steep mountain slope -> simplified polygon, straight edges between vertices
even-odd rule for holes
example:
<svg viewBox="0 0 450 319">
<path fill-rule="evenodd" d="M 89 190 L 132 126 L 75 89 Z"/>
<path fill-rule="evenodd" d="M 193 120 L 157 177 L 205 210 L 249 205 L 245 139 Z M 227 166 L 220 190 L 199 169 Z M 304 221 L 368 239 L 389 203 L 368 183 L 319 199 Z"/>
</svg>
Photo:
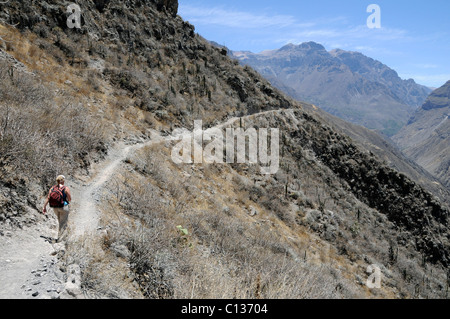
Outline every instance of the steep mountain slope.
<svg viewBox="0 0 450 319">
<path fill-rule="evenodd" d="M 232 56 L 236 58 L 244 64 L 252 66 L 268 79 L 276 86 L 297 99 L 314 103 L 330 113 L 353 123 L 359 124 L 371 129 L 376 129 L 387 135 L 393 135 L 402 127 L 415 109 L 423 103 L 430 90 L 417 84 L 412 80 L 405 81 L 399 78 L 396 72 L 381 63 L 356 52 L 349 52 L 341 50 L 326 51 L 322 45 L 312 42 L 297 45 L 289 44 L 278 50 L 262 52 L 258 54 L 247 52 L 231 52 Z M 290 90 L 284 90 L 287 86 Z"/>
<path fill-rule="evenodd" d="M 403 80 L 398 76 L 397 72 L 380 62 L 364 55 L 358 52 L 346 51 L 338 49 L 330 51 L 331 56 L 338 58 L 343 63 L 350 68 L 352 72 L 362 75 L 366 79 L 375 82 L 379 82 L 387 87 L 406 104 L 415 107 L 420 106 L 431 91 L 431 89 L 421 85 L 416 84 L 413 79 Z"/>
<path fill-rule="evenodd" d="M 332 126 L 336 130 L 352 138 L 353 142 L 357 143 L 360 147 L 378 156 L 385 163 L 395 170 L 404 174 L 439 198 L 443 202 L 450 206 L 450 191 L 434 176 L 413 160 L 405 156 L 398 148 L 392 140 L 388 139 L 377 133 L 362 126 L 356 125 L 345 121 L 328 113 L 317 107 L 313 106 L 312 107 L 304 106 L 319 116 Z"/>
<path fill-rule="evenodd" d="M 68 29 L 66 25 L 66 7 L 58 2 L 30 1 L 0 3 L 1 38 L 6 40 L 2 50 L 7 58 L 1 66 L 0 93 L 8 98 L 0 100 L 2 131 L 0 138 L 1 156 L 0 233 L 43 223 L 38 213 L 46 191 L 56 173 L 67 172 L 68 186 L 75 185 L 78 195 L 94 192 L 84 206 L 81 199 L 75 199 L 75 206 L 83 216 L 95 210 L 99 227 L 68 241 L 65 255 L 58 258 L 70 279 L 70 269 L 81 269 L 81 287 L 88 297 L 202 298 L 448 298 L 447 270 L 450 260 L 450 246 L 448 234 L 448 208 L 422 187 L 386 165 L 374 154 L 367 152 L 312 111 L 313 106 L 287 98 L 249 67 L 243 67 L 194 32 L 194 27 L 176 16 L 177 1 L 78 1 L 83 13 L 82 29 Z M 226 128 L 245 129 L 278 128 L 280 132 L 279 170 L 271 175 L 260 174 L 260 164 L 176 164 L 170 155 L 178 141 L 169 137 L 187 137 L 197 119 L 202 119 L 205 127 L 214 127 L 225 135 Z M 375 264 L 383 274 L 381 289 L 369 289 L 367 268 Z M 137 143 L 143 147 L 126 147 L 116 160 L 113 156 L 120 145 Z M 109 153 L 107 171 L 94 171 L 105 159 L 105 152 Z M 46 162 L 37 166 L 40 154 L 47 154 Z M 46 169 L 53 157 L 58 160 L 51 169 Z"/>
<path fill-rule="evenodd" d="M 449 117 L 450 111 L 450 80 L 446 84 L 432 92 L 421 108 L 419 108 L 411 118 L 408 123 L 393 139 L 403 151 L 408 156 L 422 166 L 428 171 L 442 181 L 446 186 L 450 188 L 450 125 Z"/>
</svg>

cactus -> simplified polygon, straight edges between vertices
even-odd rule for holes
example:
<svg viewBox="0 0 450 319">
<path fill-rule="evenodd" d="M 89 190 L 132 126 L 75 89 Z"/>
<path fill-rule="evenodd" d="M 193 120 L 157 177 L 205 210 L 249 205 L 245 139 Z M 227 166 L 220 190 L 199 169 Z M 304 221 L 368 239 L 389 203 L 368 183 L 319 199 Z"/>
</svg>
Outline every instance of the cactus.
<svg viewBox="0 0 450 319">
<path fill-rule="evenodd" d="M 259 273 L 258 274 L 256 280 L 256 285 L 255 292 L 254 294 L 256 299 L 260 299 L 261 297 L 261 277 Z"/>
<path fill-rule="evenodd" d="M 14 68 L 15 67 L 11 66 L 8 71 L 8 74 L 10 77 L 12 84 L 14 84 Z"/>
<path fill-rule="evenodd" d="M 317 191 L 317 199 L 319 208 L 317 209 L 320 211 L 323 213 L 324 213 L 325 207 L 327 201 L 326 197 L 325 199 L 322 199 L 319 193 Z"/>
<path fill-rule="evenodd" d="M 393 244 L 390 244 L 389 249 L 389 260 L 390 264 L 393 264 L 397 262 L 398 256 L 398 245 L 395 250 Z"/>
<path fill-rule="evenodd" d="M 288 196 L 288 180 L 285 185 L 285 198 L 289 197 Z"/>
</svg>

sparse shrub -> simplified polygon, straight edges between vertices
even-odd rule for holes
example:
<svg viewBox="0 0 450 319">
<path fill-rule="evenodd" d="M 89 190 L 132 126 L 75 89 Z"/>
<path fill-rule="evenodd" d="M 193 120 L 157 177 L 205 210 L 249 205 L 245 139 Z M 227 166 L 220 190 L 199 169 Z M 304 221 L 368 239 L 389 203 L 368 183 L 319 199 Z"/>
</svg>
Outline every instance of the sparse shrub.
<svg viewBox="0 0 450 319">
<path fill-rule="evenodd" d="M 100 127 L 86 112 L 80 105 L 72 104 L 61 105 L 55 102 L 52 92 L 42 85 L 30 75 L 21 71 L 15 71 L 9 73 L 4 70 L 15 70 L 10 66 L 1 62 L 0 67 L 0 74 L 3 78 L 0 84 L 0 93 L 2 97 L 0 104 L 0 127 L 0 157 L 3 164 L 1 168 L 4 174 L 12 173 L 10 170 L 19 171 L 41 181 L 45 185 L 52 182 L 57 173 L 63 171 L 69 173 L 82 164 L 90 152 L 95 151 L 103 139 Z M 64 154 L 64 156 L 55 156 L 55 154 Z"/>
</svg>

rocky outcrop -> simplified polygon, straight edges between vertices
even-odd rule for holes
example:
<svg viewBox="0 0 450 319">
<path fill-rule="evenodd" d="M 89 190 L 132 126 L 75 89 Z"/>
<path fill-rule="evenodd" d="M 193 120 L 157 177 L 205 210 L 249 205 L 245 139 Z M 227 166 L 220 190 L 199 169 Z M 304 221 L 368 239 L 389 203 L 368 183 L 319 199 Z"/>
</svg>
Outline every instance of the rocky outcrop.
<svg viewBox="0 0 450 319">
<path fill-rule="evenodd" d="M 433 109 L 449 107 L 450 102 L 450 79 L 448 82 L 441 87 L 432 92 L 432 94 L 428 97 L 426 101 L 422 107 L 422 109 L 427 110 L 431 110 Z M 413 123 L 414 119 L 412 119 Z"/>
<path fill-rule="evenodd" d="M 426 190 L 439 198 L 445 205 L 450 205 L 450 191 L 434 176 L 418 164 L 409 158 L 400 151 L 393 141 L 371 130 L 367 129 L 362 126 L 350 123 L 336 117 L 318 108 L 310 107 L 309 110 L 317 115 L 331 125 L 336 131 L 349 136 L 359 147 L 374 154 L 385 162 L 391 168 L 407 176 L 416 183 L 420 185 Z"/>
<path fill-rule="evenodd" d="M 158 10 L 162 10 L 166 9 L 169 12 L 174 16 L 176 16 L 178 11 L 178 0 L 153 0 L 153 2 L 155 2 L 157 6 Z"/>
<path fill-rule="evenodd" d="M 71 15 L 67 11 L 67 6 L 71 3 L 57 3 L 42 1 L 37 2 L 29 0 L 25 0 L 20 2 L 10 1 L 0 3 L 0 21 L 13 25 L 20 29 L 33 29 L 37 25 L 47 24 L 51 27 L 57 26 L 63 29 L 67 28 L 67 18 Z M 98 13 L 103 14 L 108 11 L 118 13 L 122 11 L 123 2 L 116 0 L 97 0 L 95 1 L 78 1 L 77 3 L 81 9 L 81 22 L 82 26 L 88 25 L 91 29 Z M 161 12 L 167 12 L 171 17 L 176 17 L 178 12 L 178 0 L 133 0 L 128 2 L 129 7 L 134 8 L 138 8 L 142 11 L 143 8 L 152 7 Z"/>
<path fill-rule="evenodd" d="M 0 233 L 8 231 L 17 228 L 22 228 L 33 224 L 36 222 L 38 213 L 38 199 L 36 195 L 39 193 L 39 188 L 35 185 L 26 184 L 24 180 L 17 183 L 11 181 L 4 184 L 0 184 Z"/>
</svg>

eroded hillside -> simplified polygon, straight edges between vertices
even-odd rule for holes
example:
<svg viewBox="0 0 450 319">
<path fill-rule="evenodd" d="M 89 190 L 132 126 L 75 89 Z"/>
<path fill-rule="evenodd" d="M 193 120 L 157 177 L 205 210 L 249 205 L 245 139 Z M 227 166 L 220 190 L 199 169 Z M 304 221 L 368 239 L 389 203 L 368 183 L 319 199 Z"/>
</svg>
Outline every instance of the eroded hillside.
<svg viewBox="0 0 450 319">
<path fill-rule="evenodd" d="M 374 155 L 364 151 L 300 103 L 287 98 L 249 67 L 243 67 L 195 33 L 194 27 L 176 15 L 177 1 L 77 1 L 82 9 L 82 28 L 68 29 L 66 7 L 58 1 L 39 2 L 27 1 L 0 4 L 1 68 L 1 112 L 2 134 L 0 138 L 2 198 L 0 211 L 2 232 L 42 223 L 39 212 L 43 196 L 53 177 L 63 171 L 81 193 L 90 177 L 100 178 L 93 163 L 102 161 L 115 143 L 124 142 L 137 145 L 150 142 L 127 155 L 102 182 L 96 209 L 100 214 L 99 228 L 93 241 L 69 240 L 65 255 L 59 255 L 61 264 L 80 264 L 82 289 L 88 297 L 137 296 L 155 298 L 370 298 L 448 297 L 447 267 L 449 262 L 448 209 L 420 186 L 385 165 Z M 262 175 L 257 164 L 175 164 L 170 154 L 177 141 L 169 138 L 179 127 L 191 131 L 195 120 L 199 118 L 206 127 L 278 128 L 280 132 L 280 169 L 274 175 Z M 370 289 L 366 286 L 367 266 L 377 264 L 383 272 L 382 288 Z M 75 200 L 73 204 L 78 210 L 82 206 Z"/>
<path fill-rule="evenodd" d="M 428 171 L 439 179 L 449 188 L 450 186 L 450 174 L 449 169 L 450 165 L 449 152 L 450 148 L 449 135 L 450 126 L 449 123 L 450 93 L 450 80 L 446 84 L 432 92 L 425 102 L 413 115 L 406 126 L 393 138 L 405 154 L 422 166 Z"/>
</svg>

